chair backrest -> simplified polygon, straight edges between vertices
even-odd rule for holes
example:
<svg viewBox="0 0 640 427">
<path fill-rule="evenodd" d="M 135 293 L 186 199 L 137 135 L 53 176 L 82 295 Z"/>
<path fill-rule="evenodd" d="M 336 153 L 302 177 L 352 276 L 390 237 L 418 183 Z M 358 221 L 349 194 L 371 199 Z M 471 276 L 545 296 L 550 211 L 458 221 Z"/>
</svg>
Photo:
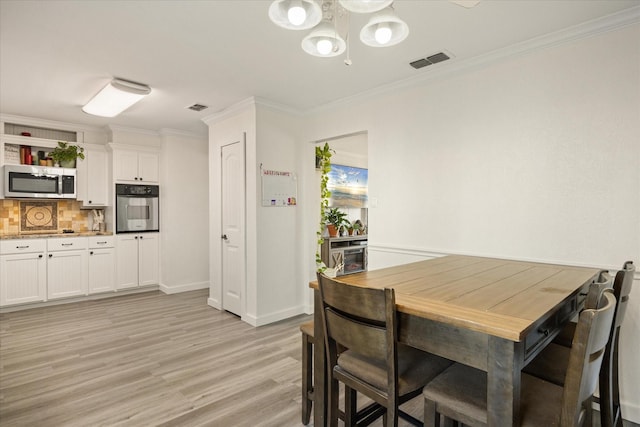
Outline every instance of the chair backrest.
<svg viewBox="0 0 640 427">
<path fill-rule="evenodd" d="M 564 388 L 562 413 L 560 422 L 561 426 L 579 426 L 583 424 L 592 402 L 592 398 L 597 384 L 605 348 L 608 343 L 616 305 L 616 300 L 611 289 L 606 289 L 602 295 L 603 301 L 598 309 L 585 309 L 580 314 L 571 350 Z"/>
<path fill-rule="evenodd" d="M 611 276 L 608 271 L 601 271 L 598 277 L 595 281 L 590 284 L 589 290 L 586 297 L 584 307 L 586 309 L 597 309 L 602 301 L 602 294 L 605 289 L 610 289 L 612 284 Z"/>
<path fill-rule="evenodd" d="M 395 295 L 393 289 L 377 289 L 355 286 L 318 274 L 318 280 L 322 304 L 323 325 L 328 358 L 330 365 L 337 352 L 337 349 L 341 346 L 369 358 L 375 359 L 388 364 L 390 381 L 397 383 L 397 337 Z"/>
<path fill-rule="evenodd" d="M 615 319 L 613 328 L 617 330 L 621 326 L 626 310 L 629 297 L 631 290 L 631 286 L 633 282 L 633 277 L 636 270 L 632 261 L 626 261 L 622 270 L 619 270 L 616 275 L 613 287 L 615 296 L 617 300 Z"/>
<path fill-rule="evenodd" d="M 599 391 L 600 399 L 601 423 L 603 427 L 611 426 L 616 424 L 616 419 L 621 418 L 620 409 L 618 377 L 618 351 L 620 330 L 624 317 L 636 269 L 632 261 L 626 261 L 622 269 L 618 271 L 615 277 L 613 288 L 614 295 L 617 300 L 613 322 L 610 333 L 610 339 L 605 350 L 600 375 Z"/>
</svg>

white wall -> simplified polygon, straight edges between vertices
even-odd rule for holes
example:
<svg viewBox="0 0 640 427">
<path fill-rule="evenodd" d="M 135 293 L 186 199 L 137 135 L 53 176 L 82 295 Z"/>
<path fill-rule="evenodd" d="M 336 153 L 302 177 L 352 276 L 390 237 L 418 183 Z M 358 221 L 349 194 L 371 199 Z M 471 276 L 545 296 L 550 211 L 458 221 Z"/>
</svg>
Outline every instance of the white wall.
<svg viewBox="0 0 640 427">
<path fill-rule="evenodd" d="M 297 173 L 296 137 L 298 118 L 288 113 L 261 103 L 253 98 L 240 103 L 221 113 L 206 118 L 205 122 L 209 125 L 210 197 L 210 253 L 211 279 L 209 305 L 220 309 L 223 305 L 222 275 L 220 269 L 221 258 L 220 239 L 221 232 L 220 173 L 220 150 L 223 145 L 239 140 L 246 133 L 245 157 L 246 199 L 246 280 L 241 318 L 255 327 L 293 316 L 304 312 L 303 297 L 306 293 L 298 285 L 306 273 L 298 262 L 299 234 L 302 218 L 298 213 L 299 207 L 261 207 L 261 179 L 260 168 Z M 305 196 L 298 193 L 299 203 Z"/>
<path fill-rule="evenodd" d="M 162 142 L 161 161 L 161 185 L 160 192 L 161 208 L 160 217 L 161 239 L 161 290 L 166 293 L 173 293 L 209 287 L 209 264 L 208 171 L 208 143 L 206 138 L 168 130 L 164 130 L 159 133 Z"/>
<path fill-rule="evenodd" d="M 460 253 L 592 266 L 615 270 L 629 259 L 640 265 L 640 25 L 635 25 L 497 61 L 445 78 L 410 87 L 400 86 L 393 92 L 320 111 L 308 118 L 301 140 L 301 156 L 312 156 L 308 142 L 360 131 L 368 131 L 369 155 L 369 238 L 370 268 L 374 268 L 450 253 Z M 637 275 L 623 331 L 621 356 L 623 412 L 626 418 L 640 423 L 640 368 L 636 362 L 640 346 L 640 275 Z M 315 250 L 315 221 L 309 220 L 301 263 L 307 267 L 309 281 L 314 278 L 312 255 Z M 305 192 L 316 195 L 315 172 L 309 165 L 305 173 Z M 317 206 L 306 206 L 303 212 L 309 218 L 317 216 Z"/>
<path fill-rule="evenodd" d="M 257 296 L 258 300 L 256 324 L 263 324 L 297 315 L 303 312 L 301 291 L 297 279 L 302 272 L 297 260 L 299 241 L 298 228 L 299 206 L 277 207 L 265 207 L 261 205 L 261 185 L 260 166 L 268 170 L 292 172 L 297 176 L 296 161 L 297 157 L 296 144 L 297 120 L 288 113 L 263 105 L 257 104 L 257 148 L 256 165 L 247 165 L 254 168 L 257 174 L 256 179 L 257 192 L 256 196 L 257 212 L 257 237 L 258 263 Z"/>
</svg>

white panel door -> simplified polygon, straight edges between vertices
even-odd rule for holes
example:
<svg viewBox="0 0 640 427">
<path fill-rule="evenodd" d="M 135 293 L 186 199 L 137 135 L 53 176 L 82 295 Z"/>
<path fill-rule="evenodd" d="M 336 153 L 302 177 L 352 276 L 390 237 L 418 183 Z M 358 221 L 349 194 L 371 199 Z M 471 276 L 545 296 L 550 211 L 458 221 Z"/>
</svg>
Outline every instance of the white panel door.
<svg viewBox="0 0 640 427">
<path fill-rule="evenodd" d="M 139 285 L 141 286 L 157 284 L 159 283 L 159 237 L 158 233 L 145 233 L 139 235 L 138 243 L 139 273 Z"/>
<path fill-rule="evenodd" d="M 89 249 L 89 279 L 88 283 L 89 289 L 89 294 L 93 294 L 103 292 L 110 292 L 115 291 L 115 248 L 105 248 L 103 249 Z"/>
<path fill-rule="evenodd" d="M 43 253 L 27 253 L 25 254 L 13 254 L 0 256 L 0 306 L 4 306 L 32 302 L 46 301 L 46 260 Z"/>
<path fill-rule="evenodd" d="M 222 234 L 221 238 L 222 248 L 222 308 L 237 315 L 242 316 L 245 293 L 245 194 L 245 187 L 244 176 L 245 172 L 244 149 L 244 140 L 222 146 Z"/>
<path fill-rule="evenodd" d="M 122 234 L 117 236 L 116 261 L 116 289 L 134 288 L 138 286 L 138 242 L 137 235 L 129 234 Z"/>
<path fill-rule="evenodd" d="M 62 251 L 49 253 L 47 264 L 47 291 L 48 299 L 62 298 L 67 297 L 88 295 L 88 271 L 87 250 L 79 250 L 77 251 Z"/>
</svg>

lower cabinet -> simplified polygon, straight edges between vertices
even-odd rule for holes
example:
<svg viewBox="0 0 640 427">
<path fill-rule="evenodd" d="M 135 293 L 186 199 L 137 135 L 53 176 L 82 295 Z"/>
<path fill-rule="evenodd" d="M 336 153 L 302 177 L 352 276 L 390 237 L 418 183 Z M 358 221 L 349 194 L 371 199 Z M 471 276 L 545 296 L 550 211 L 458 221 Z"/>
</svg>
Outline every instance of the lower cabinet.
<svg viewBox="0 0 640 427">
<path fill-rule="evenodd" d="M 60 237 L 33 239 L 16 239 L 0 240 L 0 307 L 82 296 L 158 284 L 159 280 L 159 233 L 138 233 L 114 236 Z"/>
<path fill-rule="evenodd" d="M 117 238 L 117 274 L 116 289 L 122 289 L 133 288 L 142 286 L 159 284 L 159 233 L 149 232 L 151 233 L 120 234 Z"/>
<path fill-rule="evenodd" d="M 97 236 L 89 238 L 88 273 L 88 293 L 92 294 L 115 291 L 115 257 L 114 238 L 111 236 Z"/>
<path fill-rule="evenodd" d="M 88 272 L 87 249 L 87 238 L 80 237 L 78 238 L 51 238 L 47 240 L 48 257 L 47 264 L 47 293 L 48 299 L 53 299 L 87 295 L 88 293 Z"/>
<path fill-rule="evenodd" d="M 28 240 L 10 240 L 0 241 L 0 306 L 4 306 L 45 301 L 47 297 L 46 243 L 45 239 L 30 239 Z"/>
</svg>

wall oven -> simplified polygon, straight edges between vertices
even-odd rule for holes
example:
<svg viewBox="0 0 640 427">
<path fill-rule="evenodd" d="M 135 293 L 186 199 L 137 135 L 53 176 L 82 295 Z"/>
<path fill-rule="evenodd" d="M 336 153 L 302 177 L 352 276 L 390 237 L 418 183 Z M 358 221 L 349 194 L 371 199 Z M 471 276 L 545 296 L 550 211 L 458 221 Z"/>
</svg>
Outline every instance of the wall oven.
<svg viewBox="0 0 640 427">
<path fill-rule="evenodd" d="M 116 233 L 131 233 L 140 232 L 159 231 L 159 186 L 155 185 L 142 185 L 116 184 Z"/>
<path fill-rule="evenodd" d="M 76 199 L 76 169 L 53 167 L 48 167 L 25 165 L 4 165 L 4 196 L 8 198 L 49 198 L 72 199 Z"/>
</svg>

